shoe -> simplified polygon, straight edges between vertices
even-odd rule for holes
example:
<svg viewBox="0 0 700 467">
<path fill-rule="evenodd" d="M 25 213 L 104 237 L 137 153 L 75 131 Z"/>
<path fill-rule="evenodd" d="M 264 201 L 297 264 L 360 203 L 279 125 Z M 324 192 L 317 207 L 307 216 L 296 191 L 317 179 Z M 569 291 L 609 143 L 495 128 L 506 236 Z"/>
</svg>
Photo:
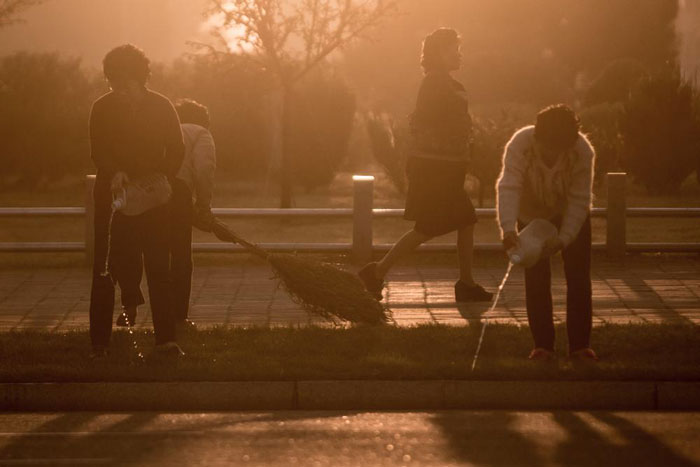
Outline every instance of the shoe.
<svg viewBox="0 0 700 467">
<path fill-rule="evenodd" d="M 599 359 L 595 352 L 590 348 L 583 348 L 569 353 L 570 360 L 582 362 L 597 362 Z"/>
<path fill-rule="evenodd" d="M 165 357 L 178 357 L 185 356 L 184 352 L 175 341 L 170 341 L 165 343 L 161 344 L 155 346 L 154 350 L 154 354 Z"/>
<path fill-rule="evenodd" d="M 122 307 L 122 311 L 118 317 L 116 323 L 117 326 L 122 327 L 130 327 L 135 325 L 135 320 L 137 313 L 137 307 Z"/>
<path fill-rule="evenodd" d="M 378 301 L 382 300 L 382 291 L 384 287 L 384 280 L 376 278 L 376 273 L 377 263 L 371 262 L 366 265 L 358 271 L 358 275 L 368 292 Z"/>
<path fill-rule="evenodd" d="M 456 282 L 454 287 L 455 293 L 455 302 L 468 302 L 491 301 L 493 297 L 493 294 L 487 291 L 481 286 L 477 284 L 470 286 L 461 281 Z"/>
<path fill-rule="evenodd" d="M 542 348 L 534 348 L 530 353 L 528 357 L 529 360 L 544 362 L 548 362 L 552 361 L 556 359 L 556 354 L 552 351 Z"/>
</svg>

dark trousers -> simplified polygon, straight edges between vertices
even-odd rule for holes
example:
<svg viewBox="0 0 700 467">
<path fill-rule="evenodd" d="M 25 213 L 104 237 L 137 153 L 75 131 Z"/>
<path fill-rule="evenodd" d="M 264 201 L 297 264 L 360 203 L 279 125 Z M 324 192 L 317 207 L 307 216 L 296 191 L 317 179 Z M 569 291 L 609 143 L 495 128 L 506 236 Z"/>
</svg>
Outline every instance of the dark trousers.
<svg viewBox="0 0 700 467">
<path fill-rule="evenodd" d="M 189 187 L 183 181 L 176 179 L 171 184 L 173 192 L 171 199 L 167 206 L 167 218 L 162 225 L 167 225 L 167 240 L 162 244 L 167 246 L 169 254 L 169 270 L 170 288 L 169 301 L 172 318 L 176 321 L 181 321 L 188 318 L 193 266 L 192 255 L 192 218 L 193 214 L 192 197 Z M 123 307 L 143 305 L 144 301 L 140 286 L 142 277 L 143 265 L 142 256 L 135 251 L 131 251 L 121 258 L 122 267 L 114 273 L 121 291 Z"/>
<path fill-rule="evenodd" d="M 115 214 L 112 222 L 110 260 L 110 276 L 104 278 L 101 274 L 104 269 L 109 235 L 110 202 L 111 196 L 108 189 L 106 194 L 96 184 L 95 195 L 96 212 L 95 217 L 95 261 L 93 267 L 93 284 L 91 293 L 90 316 L 90 330 L 93 347 L 108 346 L 111 334 L 114 303 L 114 279 L 127 294 L 140 292 L 139 285 L 142 272 L 141 264 L 145 265 L 155 334 L 156 344 L 161 344 L 175 339 L 175 330 L 169 303 L 169 291 L 168 206 L 159 207 L 137 216 L 126 216 L 119 213 Z"/>
<path fill-rule="evenodd" d="M 567 333 L 570 353 L 589 346 L 592 323 L 592 291 L 590 275 L 591 249 L 591 225 L 589 216 L 583 224 L 579 233 L 572 243 L 562 250 L 567 289 Z M 525 269 L 526 305 L 529 324 L 536 346 L 553 351 L 555 337 L 551 288 L 551 271 L 549 258 L 543 258 L 533 266 Z M 551 221 L 559 227 L 561 220 L 555 219 Z"/>
<path fill-rule="evenodd" d="M 109 187 L 109 181 L 101 180 L 99 174 L 92 194 L 95 205 L 94 232 L 94 257 L 89 311 L 90 335 L 93 347 L 106 347 L 109 343 L 111 332 L 111 327 L 115 298 L 115 287 L 111 276 L 102 276 L 105 266 L 105 260 L 107 255 L 108 235 L 111 210 L 111 195 Z"/>
<path fill-rule="evenodd" d="M 172 184 L 173 194 L 169 205 L 170 229 L 169 241 L 170 253 L 170 276 L 172 287 L 171 303 L 174 319 L 180 321 L 187 319 L 189 308 L 193 267 L 192 252 L 192 219 L 193 215 L 192 194 L 188 186 L 180 180 L 176 179 Z"/>
</svg>

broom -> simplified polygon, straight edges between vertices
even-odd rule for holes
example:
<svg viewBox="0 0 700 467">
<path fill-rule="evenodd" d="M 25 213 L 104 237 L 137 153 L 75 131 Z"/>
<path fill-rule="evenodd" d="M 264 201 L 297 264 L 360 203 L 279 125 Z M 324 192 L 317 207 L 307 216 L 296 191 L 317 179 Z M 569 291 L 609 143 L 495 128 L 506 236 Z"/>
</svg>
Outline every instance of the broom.
<svg viewBox="0 0 700 467">
<path fill-rule="evenodd" d="M 387 319 L 383 306 L 368 293 L 360 280 L 354 275 L 328 264 L 308 258 L 303 258 L 296 255 L 271 253 L 247 241 L 231 231 L 222 221 L 215 220 L 212 225 L 212 231 L 220 240 L 238 244 L 253 254 L 265 260 L 269 263 L 291 297 L 294 301 L 308 311 L 334 322 L 336 317 L 353 323 L 374 324 L 386 323 Z"/>
</svg>

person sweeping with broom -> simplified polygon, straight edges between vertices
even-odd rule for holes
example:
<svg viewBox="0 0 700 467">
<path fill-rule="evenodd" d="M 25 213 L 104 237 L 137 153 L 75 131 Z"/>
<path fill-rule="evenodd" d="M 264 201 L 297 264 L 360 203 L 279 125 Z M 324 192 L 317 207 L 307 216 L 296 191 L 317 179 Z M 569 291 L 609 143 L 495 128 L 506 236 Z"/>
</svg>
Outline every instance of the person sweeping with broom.
<svg viewBox="0 0 700 467">
<path fill-rule="evenodd" d="M 473 227 L 477 220 L 474 208 L 464 188 L 465 178 L 468 166 L 472 123 L 464 86 L 452 77 L 451 73 L 459 69 L 461 60 L 460 37 L 454 29 L 441 28 L 427 36 L 423 43 L 421 64 L 425 73 L 419 92 L 415 110 L 410 119 L 410 126 L 413 150 L 407 161 L 408 189 L 404 219 L 415 221 L 414 228 L 405 234 L 379 262 L 366 264 L 358 273 L 366 288 L 377 300 L 381 300 L 385 275 L 399 259 L 412 252 L 420 245 L 432 238 L 457 231 L 460 277 L 455 286 L 455 301 L 460 302 L 491 300 L 493 295 L 475 282 L 472 275 L 473 237 Z"/>
<path fill-rule="evenodd" d="M 519 231 L 536 219 L 546 219 L 558 228 L 558 235 L 551 237 L 545 244 L 539 259 L 533 266 L 525 268 L 526 305 L 528 320 L 535 346 L 529 355 L 530 360 L 548 361 L 555 358 L 554 349 L 555 336 L 551 290 L 550 256 L 561 250 L 567 286 L 567 329 L 570 358 L 579 360 L 596 361 L 598 357 L 590 347 L 590 337 L 592 325 L 592 298 L 590 272 L 591 240 L 590 210 L 594 161 L 594 151 L 590 143 L 579 130 L 579 119 L 569 107 L 562 104 L 545 108 L 537 115 L 536 124 L 518 130 L 507 144 L 504 153 L 502 171 L 496 185 L 498 217 L 504 248 L 510 250 L 519 244 L 516 224 Z"/>
</svg>

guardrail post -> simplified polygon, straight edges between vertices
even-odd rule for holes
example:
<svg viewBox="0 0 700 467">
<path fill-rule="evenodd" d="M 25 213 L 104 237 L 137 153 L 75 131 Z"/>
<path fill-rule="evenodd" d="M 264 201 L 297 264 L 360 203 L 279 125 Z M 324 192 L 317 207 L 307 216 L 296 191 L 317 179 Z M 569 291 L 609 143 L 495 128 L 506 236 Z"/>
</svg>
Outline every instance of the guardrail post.
<svg viewBox="0 0 700 467">
<path fill-rule="evenodd" d="M 353 235 L 352 246 L 353 260 L 359 263 L 364 263 L 371 260 L 373 251 L 373 232 L 372 228 L 373 214 L 373 192 L 374 176 L 367 176 L 353 175 L 353 190 L 354 194 L 353 203 Z"/>
<path fill-rule="evenodd" d="M 94 228 L 95 208 L 93 194 L 96 176 L 94 175 L 86 175 L 85 192 L 85 260 L 88 265 L 92 264 L 94 256 Z"/>
<path fill-rule="evenodd" d="M 615 259 L 620 259 L 624 258 L 626 251 L 626 173 L 608 173 L 606 178 L 607 190 L 607 219 L 606 246 L 608 257 Z"/>
</svg>

